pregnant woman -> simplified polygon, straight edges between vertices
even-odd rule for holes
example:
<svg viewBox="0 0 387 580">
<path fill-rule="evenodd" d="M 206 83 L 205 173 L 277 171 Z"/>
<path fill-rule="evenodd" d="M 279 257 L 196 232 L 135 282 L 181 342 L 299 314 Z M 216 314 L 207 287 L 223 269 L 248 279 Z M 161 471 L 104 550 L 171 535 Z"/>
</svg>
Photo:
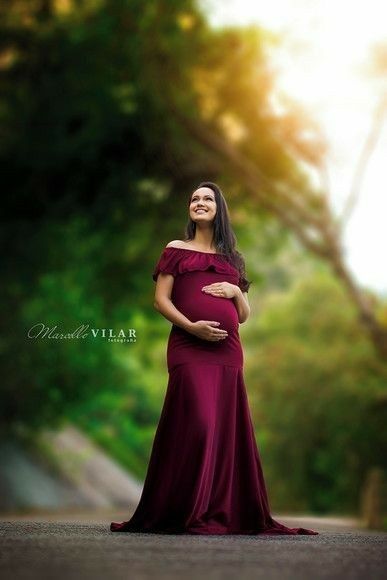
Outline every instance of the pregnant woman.
<svg viewBox="0 0 387 580">
<path fill-rule="evenodd" d="M 250 310 L 247 294 L 250 284 L 246 278 L 244 259 L 235 249 L 236 239 L 231 226 L 226 202 L 219 186 L 211 182 L 202 182 L 189 198 L 189 219 L 186 229 L 186 240 L 170 242 L 164 249 L 153 272 L 153 278 L 156 283 L 155 308 L 172 323 L 167 349 L 167 362 L 169 377 L 164 403 L 154 439 L 147 472 L 139 504 L 129 521 L 110 523 L 111 532 L 130 532 L 184 534 L 318 534 L 314 530 L 287 527 L 272 518 L 259 454 L 255 439 L 243 374 L 243 353 L 238 330 L 240 324 L 247 320 Z"/>
</svg>

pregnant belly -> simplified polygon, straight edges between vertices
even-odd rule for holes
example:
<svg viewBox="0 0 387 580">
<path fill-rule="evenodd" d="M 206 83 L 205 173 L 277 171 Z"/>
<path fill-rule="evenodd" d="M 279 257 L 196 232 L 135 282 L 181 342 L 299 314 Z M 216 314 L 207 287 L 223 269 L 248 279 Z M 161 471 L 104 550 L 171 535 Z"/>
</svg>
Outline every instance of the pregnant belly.
<svg viewBox="0 0 387 580">
<path fill-rule="evenodd" d="M 188 301 L 179 301 L 175 302 L 176 308 L 186 316 L 190 320 L 193 322 L 200 320 L 208 320 L 220 322 L 218 328 L 226 330 L 230 333 L 238 329 L 239 324 L 238 313 L 234 303 L 232 299 L 217 297 L 200 292 L 195 298 Z"/>
</svg>

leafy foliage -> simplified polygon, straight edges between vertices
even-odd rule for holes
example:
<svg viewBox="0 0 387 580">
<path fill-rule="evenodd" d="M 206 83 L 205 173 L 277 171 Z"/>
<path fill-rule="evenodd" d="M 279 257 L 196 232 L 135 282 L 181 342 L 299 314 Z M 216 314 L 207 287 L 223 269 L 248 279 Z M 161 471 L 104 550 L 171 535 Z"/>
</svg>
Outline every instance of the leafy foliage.
<svg viewBox="0 0 387 580">
<path fill-rule="evenodd" d="M 385 393 L 386 372 L 364 335 L 353 310 L 340 286 L 328 273 L 321 272 L 300 279 L 289 292 L 269 293 L 261 307 L 261 312 L 251 323 L 246 335 L 248 344 L 247 377 L 253 403 L 255 424 L 271 489 L 279 509 L 290 506 L 296 509 L 310 508 L 322 512 L 357 511 L 360 491 L 366 471 L 374 465 L 387 469 L 385 453 L 387 409 Z"/>
</svg>

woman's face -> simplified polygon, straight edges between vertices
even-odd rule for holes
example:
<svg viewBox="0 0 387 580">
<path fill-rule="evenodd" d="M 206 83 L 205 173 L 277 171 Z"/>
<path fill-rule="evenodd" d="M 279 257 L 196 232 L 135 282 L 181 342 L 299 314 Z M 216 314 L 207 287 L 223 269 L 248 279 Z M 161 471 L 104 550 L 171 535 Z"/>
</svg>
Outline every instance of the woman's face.
<svg viewBox="0 0 387 580">
<path fill-rule="evenodd" d="M 192 194 L 189 208 L 190 218 L 195 222 L 200 222 L 204 223 L 213 221 L 216 214 L 216 207 L 215 194 L 212 189 L 205 187 L 200 187 Z"/>
</svg>

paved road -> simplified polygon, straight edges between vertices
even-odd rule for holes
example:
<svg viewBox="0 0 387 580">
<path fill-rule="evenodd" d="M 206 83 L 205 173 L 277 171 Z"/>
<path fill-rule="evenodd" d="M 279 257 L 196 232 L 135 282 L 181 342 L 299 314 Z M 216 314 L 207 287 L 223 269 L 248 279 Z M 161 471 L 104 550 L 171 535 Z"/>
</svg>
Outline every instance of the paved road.
<svg viewBox="0 0 387 580">
<path fill-rule="evenodd" d="M 216 536 L 133 534 L 114 534 L 109 531 L 110 520 L 119 521 L 116 517 L 65 517 L 56 522 L 54 516 L 8 518 L 3 515 L 0 522 L 1 545 L 0 575 L 3 580 L 33 579 L 52 580 L 73 579 L 92 580 L 151 579 L 174 579 L 195 580 L 206 577 L 212 580 L 321 580 L 379 580 L 387 578 L 387 533 L 370 532 L 340 524 L 340 520 L 297 520 L 274 516 L 289 525 L 313 526 L 321 534 L 314 536 Z"/>
</svg>

